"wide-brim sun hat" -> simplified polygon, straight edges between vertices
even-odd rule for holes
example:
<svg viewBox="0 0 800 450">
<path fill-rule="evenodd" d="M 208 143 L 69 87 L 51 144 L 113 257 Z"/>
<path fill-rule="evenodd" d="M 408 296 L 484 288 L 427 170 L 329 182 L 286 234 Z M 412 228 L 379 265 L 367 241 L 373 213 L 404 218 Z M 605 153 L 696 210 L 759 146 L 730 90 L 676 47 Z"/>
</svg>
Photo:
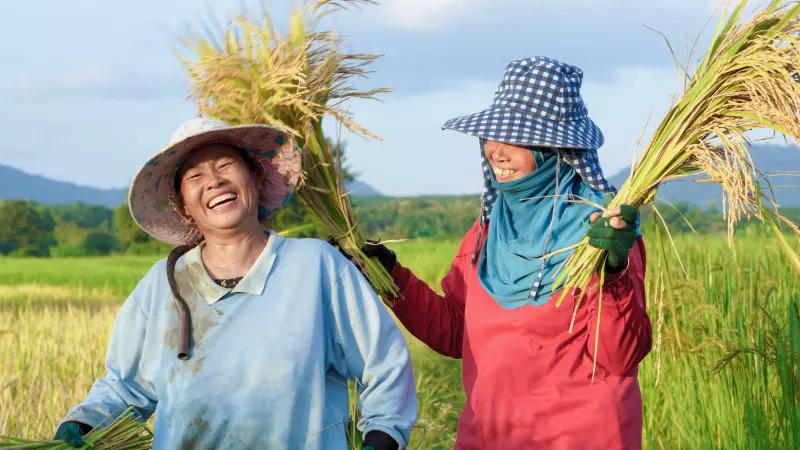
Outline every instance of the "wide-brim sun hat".
<svg viewBox="0 0 800 450">
<path fill-rule="evenodd" d="M 560 62 L 551 58 L 539 56 L 512 61 L 506 67 L 503 79 L 495 92 L 491 106 L 476 113 L 452 119 L 445 123 L 442 128 L 457 131 L 480 138 L 482 143 L 488 140 L 529 147 L 558 148 L 563 160 L 571 165 L 582 178 L 598 192 L 615 193 L 615 188 L 604 178 L 596 150 L 604 144 L 604 136 L 599 127 L 589 118 L 588 111 L 580 92 L 584 72 L 578 67 Z M 489 165 L 483 156 L 484 176 L 488 175 Z"/>
<path fill-rule="evenodd" d="M 232 126 L 222 121 L 208 118 L 196 118 L 183 123 L 173 134 L 167 147 L 156 153 L 139 170 L 132 181 L 128 201 L 131 214 L 136 223 L 151 236 L 165 243 L 177 245 L 194 243 L 200 238 L 199 231 L 180 213 L 174 201 L 177 197 L 174 180 L 182 162 L 194 151 L 212 144 L 226 144 L 244 150 L 251 159 L 263 169 L 264 179 L 259 185 L 259 219 L 263 220 L 272 216 L 290 201 L 299 183 L 301 171 L 301 152 L 292 136 L 286 132 L 266 125 L 246 125 Z"/>
</svg>

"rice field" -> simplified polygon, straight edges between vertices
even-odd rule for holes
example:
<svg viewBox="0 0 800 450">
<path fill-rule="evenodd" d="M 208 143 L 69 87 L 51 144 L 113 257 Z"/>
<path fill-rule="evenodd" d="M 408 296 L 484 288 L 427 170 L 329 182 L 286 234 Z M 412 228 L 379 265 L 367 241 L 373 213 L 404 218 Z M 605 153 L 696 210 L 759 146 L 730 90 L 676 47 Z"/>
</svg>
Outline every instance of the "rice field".
<svg viewBox="0 0 800 450">
<path fill-rule="evenodd" d="M 659 320 L 659 297 L 655 281 L 655 253 L 649 245 L 648 307 L 654 329 L 661 328 L 663 338 L 641 366 L 640 380 L 644 398 L 644 448 L 800 449 L 800 279 L 784 261 L 779 246 L 771 239 L 752 237 L 739 239 L 735 252 L 729 249 L 723 237 L 685 236 L 676 239 L 689 279 L 684 278 L 677 263 L 672 265 L 672 288 L 663 294 L 663 322 Z M 120 302 L 157 258 L 151 256 L 40 260 L 0 258 L 0 434 L 36 439 L 49 439 L 63 414 L 82 399 L 94 380 L 103 375 L 103 360 L 110 330 Z M 419 394 L 420 417 L 409 448 L 452 448 L 459 410 L 463 404 L 459 362 L 435 354 L 413 338 L 409 337 Z M 447 270 L 458 242 L 414 242 L 394 244 L 399 260 L 435 286 Z"/>
</svg>

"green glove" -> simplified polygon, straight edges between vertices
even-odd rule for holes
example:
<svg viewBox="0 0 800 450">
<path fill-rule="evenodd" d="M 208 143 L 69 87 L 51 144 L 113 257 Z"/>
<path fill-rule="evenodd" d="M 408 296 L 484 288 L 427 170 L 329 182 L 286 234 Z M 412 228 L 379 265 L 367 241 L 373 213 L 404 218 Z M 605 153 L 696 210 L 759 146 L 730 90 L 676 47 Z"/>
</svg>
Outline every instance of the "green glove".
<svg viewBox="0 0 800 450">
<path fill-rule="evenodd" d="M 607 267 L 609 272 L 614 273 L 619 272 L 626 267 L 629 253 L 632 248 L 636 238 L 639 221 L 639 213 L 637 209 L 630 205 L 620 205 L 620 216 L 626 223 L 625 229 L 617 229 L 611 226 L 611 221 L 613 217 L 601 217 L 594 222 L 587 234 L 591 246 L 608 251 Z"/>
<path fill-rule="evenodd" d="M 91 427 L 80 422 L 69 421 L 61 424 L 56 431 L 53 441 L 63 441 L 74 448 L 78 448 L 82 447 L 86 444 L 82 436 L 92 430 Z"/>
</svg>

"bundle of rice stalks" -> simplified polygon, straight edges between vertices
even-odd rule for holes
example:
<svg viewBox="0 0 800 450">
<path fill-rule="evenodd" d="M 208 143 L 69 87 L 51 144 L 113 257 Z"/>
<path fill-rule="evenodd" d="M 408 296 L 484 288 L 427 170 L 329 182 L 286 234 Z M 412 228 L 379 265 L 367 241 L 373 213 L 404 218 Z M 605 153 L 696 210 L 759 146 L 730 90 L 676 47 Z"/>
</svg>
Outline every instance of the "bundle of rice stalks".
<svg viewBox="0 0 800 450">
<path fill-rule="evenodd" d="M 727 4 L 709 50 L 691 75 L 685 68 L 685 88 L 655 131 L 641 157 L 608 208 L 628 203 L 637 206 L 652 205 L 659 224 L 668 233 L 665 222 L 654 205 L 659 186 L 665 181 L 699 175 L 703 181 L 718 183 L 723 188 L 723 213 L 728 223 L 729 244 L 733 245 L 733 227 L 742 218 L 757 218 L 771 227 L 793 266 L 800 274 L 800 257 L 790 241 L 793 233 L 800 243 L 800 229 L 782 216 L 770 190 L 763 189 L 749 153 L 750 138 L 747 133 L 757 129 L 771 130 L 800 141 L 800 74 L 800 3 L 773 0 L 750 20 L 743 24 L 742 15 L 748 0 L 741 0 L 726 19 Z M 588 245 L 588 239 L 583 239 L 557 276 L 566 294 L 574 288 L 583 289 L 605 263 L 606 253 Z"/>
<path fill-rule="evenodd" d="M 376 260 L 366 258 L 360 250 L 366 241 L 358 228 L 344 184 L 340 157 L 323 133 L 323 117 L 329 116 L 348 129 L 365 137 L 378 137 L 354 122 L 345 108 L 348 100 L 357 98 L 371 99 L 388 89 L 359 90 L 352 85 L 352 78 L 368 76 L 366 68 L 379 55 L 346 53 L 342 49 L 344 41 L 329 31 L 318 31 L 319 23 L 330 14 L 352 5 L 375 4 L 374 0 L 316 0 L 291 13 L 288 32 L 283 34 L 276 29 L 265 6 L 261 23 L 254 22 L 245 14 L 236 15 L 222 32 L 207 31 L 204 36 L 192 30 L 181 40 L 192 56 L 186 57 L 176 52 L 189 73 L 192 86 L 190 96 L 195 98 L 199 114 L 216 118 L 232 124 L 264 124 L 283 129 L 294 135 L 303 152 L 303 177 L 298 192 L 300 198 L 319 218 L 338 245 L 364 265 L 368 279 L 378 294 L 396 294 L 396 289 L 391 277 Z"/>
<path fill-rule="evenodd" d="M 96 429 L 84 436 L 86 444 L 80 449 L 105 450 L 150 450 L 152 446 L 152 434 L 143 423 L 137 420 L 133 408 L 129 408 L 107 427 Z M 0 449 L 9 450 L 73 450 L 71 446 L 61 441 L 31 441 L 15 438 L 0 436 Z"/>
</svg>

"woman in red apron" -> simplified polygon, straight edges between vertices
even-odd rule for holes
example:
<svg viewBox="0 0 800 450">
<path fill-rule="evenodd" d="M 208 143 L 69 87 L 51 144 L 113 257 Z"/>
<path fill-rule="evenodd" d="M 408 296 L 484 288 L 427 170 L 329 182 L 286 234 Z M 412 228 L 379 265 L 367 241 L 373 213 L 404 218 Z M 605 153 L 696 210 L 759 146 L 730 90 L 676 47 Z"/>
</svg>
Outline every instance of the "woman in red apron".
<svg viewBox="0 0 800 450">
<path fill-rule="evenodd" d="M 601 213 L 587 201 L 603 205 L 603 194 L 616 192 L 602 175 L 596 151 L 605 140 L 599 128 L 590 120 L 580 95 L 581 69 L 542 57 L 510 62 L 490 109 L 449 121 L 443 126 L 479 138 L 485 182 L 481 216 L 466 234 L 449 271 L 441 283 L 441 296 L 399 263 L 392 252 L 382 245 L 368 245 L 364 252 L 377 257 L 391 273 L 401 293 L 393 302 L 394 313 L 409 331 L 435 351 L 463 361 L 463 385 L 467 400 L 460 417 L 455 448 L 461 450 L 556 449 L 640 449 L 642 444 L 642 399 L 637 379 L 638 365 L 651 349 L 651 325 L 645 309 L 645 247 L 638 231 L 639 213 L 628 205 Z M 570 332 L 578 292 L 569 293 L 558 308 L 555 303 L 561 293 L 554 283 L 557 272 L 571 251 L 553 253 L 579 242 L 588 233 L 591 245 L 608 251 L 600 323 L 596 320 L 600 299 L 596 276 L 580 303 Z M 599 334 L 599 344 L 595 354 L 595 339 Z"/>
</svg>

